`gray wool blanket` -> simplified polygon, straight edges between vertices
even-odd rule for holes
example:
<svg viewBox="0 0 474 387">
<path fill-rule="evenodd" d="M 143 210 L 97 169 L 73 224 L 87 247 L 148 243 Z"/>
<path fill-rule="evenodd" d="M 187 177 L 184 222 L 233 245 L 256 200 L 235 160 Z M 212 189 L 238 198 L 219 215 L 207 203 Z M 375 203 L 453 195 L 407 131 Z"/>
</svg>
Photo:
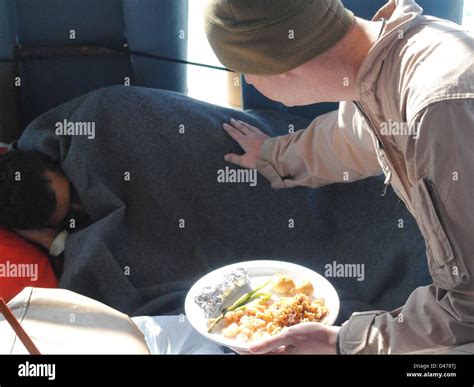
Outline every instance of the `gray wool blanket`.
<svg viewBox="0 0 474 387">
<path fill-rule="evenodd" d="M 71 234 L 67 241 L 60 286 L 96 299 L 130 315 L 156 315 L 181 313 L 187 289 L 201 276 L 223 265 L 245 260 L 272 259 L 299 263 L 324 275 L 329 265 L 334 268 L 339 264 L 363 264 L 363 277 L 339 277 L 336 272 L 327 279 L 335 285 L 342 301 L 339 323 L 355 311 L 374 309 L 390 309 L 400 306 L 415 287 L 429 283 L 424 242 L 413 219 L 391 190 L 382 198 L 383 179 L 375 177 L 349 184 L 338 184 L 316 189 L 300 188 L 276 191 L 259 175 L 255 186 L 252 175 L 236 174 L 237 167 L 227 164 L 222 157 L 228 152 L 240 152 L 239 146 L 222 130 L 222 123 L 232 117 L 246 121 L 272 135 L 287 134 L 289 123 L 300 129 L 309 124 L 306 120 L 283 113 L 264 111 L 241 112 L 206 104 L 176 93 L 152 89 L 114 86 L 87 94 L 45 113 L 30 124 L 18 142 L 19 149 L 40 151 L 58 161 L 75 188 L 92 222 L 88 227 Z M 80 135 L 78 127 L 74 135 L 55 133 L 57 122 L 94 122 L 95 135 Z M 399 229 L 399 219 L 403 219 L 404 227 Z"/>
</svg>

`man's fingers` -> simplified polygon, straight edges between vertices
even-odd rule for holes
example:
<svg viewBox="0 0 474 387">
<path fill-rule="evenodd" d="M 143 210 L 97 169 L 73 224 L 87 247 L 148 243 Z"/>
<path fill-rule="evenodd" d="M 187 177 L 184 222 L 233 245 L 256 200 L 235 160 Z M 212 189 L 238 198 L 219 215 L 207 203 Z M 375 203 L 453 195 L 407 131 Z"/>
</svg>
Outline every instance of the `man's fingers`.
<svg viewBox="0 0 474 387">
<path fill-rule="evenodd" d="M 254 354 L 263 354 L 275 351 L 275 353 L 278 353 L 285 350 L 278 349 L 281 347 L 291 345 L 294 340 L 288 332 L 284 332 L 270 338 L 265 339 L 249 347 L 249 351 Z"/>
<path fill-rule="evenodd" d="M 289 354 L 288 349 L 291 347 L 289 346 L 281 346 L 276 349 L 271 351 L 272 352 L 263 353 L 261 354 L 272 355 L 287 355 Z"/>
<path fill-rule="evenodd" d="M 238 121 L 238 122 L 246 126 L 249 130 L 255 134 L 262 133 L 263 133 L 260 129 L 243 121 L 239 120 Z"/>
<path fill-rule="evenodd" d="M 238 154 L 229 153 L 224 156 L 225 161 L 241 166 L 243 166 L 242 163 L 242 156 L 236 155 Z"/>
<path fill-rule="evenodd" d="M 245 134 L 253 133 L 254 134 L 263 133 L 260 129 L 246 122 L 239 120 L 231 119 L 231 123 Z"/>
<path fill-rule="evenodd" d="M 235 120 L 232 120 L 234 126 L 224 123 L 223 128 L 240 146 L 244 150 L 245 154 L 241 156 L 233 154 L 229 154 L 225 156 L 225 160 L 245 168 L 254 169 L 257 167 L 259 149 L 261 146 L 262 139 L 257 136 L 243 123 L 239 123 Z"/>
<path fill-rule="evenodd" d="M 226 123 L 224 123 L 223 126 L 224 130 L 236 141 L 240 144 L 244 135 L 243 134 L 241 131 L 234 127 Z"/>
<path fill-rule="evenodd" d="M 231 119 L 230 121 L 232 126 L 241 132 L 242 134 L 247 135 L 253 133 L 253 132 L 247 125 L 247 124 L 242 121 L 234 120 L 236 119 Z"/>
</svg>

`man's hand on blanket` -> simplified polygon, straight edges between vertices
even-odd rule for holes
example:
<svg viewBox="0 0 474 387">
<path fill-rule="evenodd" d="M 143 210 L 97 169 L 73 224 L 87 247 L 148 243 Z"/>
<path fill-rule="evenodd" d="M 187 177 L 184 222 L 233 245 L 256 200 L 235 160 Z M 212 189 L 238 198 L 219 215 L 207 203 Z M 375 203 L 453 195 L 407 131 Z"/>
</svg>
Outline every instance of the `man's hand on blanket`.
<svg viewBox="0 0 474 387">
<path fill-rule="evenodd" d="M 227 161 L 245 168 L 254 169 L 257 167 L 257 162 L 260 156 L 261 149 L 264 142 L 270 137 L 256 127 L 242 121 L 231 119 L 230 124 L 224 123 L 223 125 L 224 129 L 240 146 L 244 150 L 245 154 L 241 155 L 233 154 L 233 153 L 225 155 L 225 160 Z"/>
<path fill-rule="evenodd" d="M 340 327 L 336 326 L 329 326 L 318 323 L 301 323 L 288 328 L 279 334 L 256 343 L 249 348 L 251 354 L 263 354 L 267 353 L 272 354 L 337 354 L 337 337 Z"/>
<path fill-rule="evenodd" d="M 24 238 L 30 241 L 38 244 L 44 248 L 49 251 L 54 239 L 58 236 L 59 232 L 52 228 L 48 227 L 44 227 L 44 228 L 24 230 L 20 230 L 16 229 L 15 231 L 19 234 Z"/>
</svg>

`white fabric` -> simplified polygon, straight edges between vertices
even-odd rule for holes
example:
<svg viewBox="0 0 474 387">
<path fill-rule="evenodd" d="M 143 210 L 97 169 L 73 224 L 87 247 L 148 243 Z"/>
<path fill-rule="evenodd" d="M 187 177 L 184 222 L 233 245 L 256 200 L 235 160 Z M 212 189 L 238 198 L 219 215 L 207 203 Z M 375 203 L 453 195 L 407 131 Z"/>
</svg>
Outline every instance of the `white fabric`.
<svg viewBox="0 0 474 387">
<path fill-rule="evenodd" d="M 151 317 L 145 316 L 131 318 L 143 333 L 150 351 L 153 354 L 225 354 L 224 348 L 207 339 L 200 334 L 193 328 L 184 315 L 178 316 L 157 316 Z"/>
<path fill-rule="evenodd" d="M 49 253 L 52 256 L 57 257 L 64 252 L 66 240 L 69 235 L 68 231 L 64 230 L 59 234 L 58 235 L 53 241 L 50 248 Z"/>
</svg>

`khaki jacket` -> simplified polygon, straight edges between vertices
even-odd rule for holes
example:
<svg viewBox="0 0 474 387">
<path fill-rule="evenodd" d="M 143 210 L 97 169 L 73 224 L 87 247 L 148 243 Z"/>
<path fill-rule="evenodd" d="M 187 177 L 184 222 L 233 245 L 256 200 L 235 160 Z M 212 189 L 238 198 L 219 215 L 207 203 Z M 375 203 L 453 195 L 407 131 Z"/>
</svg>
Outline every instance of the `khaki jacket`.
<svg viewBox="0 0 474 387">
<path fill-rule="evenodd" d="M 343 324 L 339 337 L 340 353 L 394 353 L 439 352 L 474 342 L 474 43 L 474 39 L 456 24 L 422 14 L 422 9 L 412 0 L 397 0 L 389 3 L 377 13 L 374 20 L 387 19 L 383 33 L 364 61 L 357 77 L 358 102 L 341 102 L 339 110 L 316 118 L 307 129 L 289 135 L 267 140 L 263 146 L 257 169 L 272 183 L 275 189 L 299 186 L 317 187 L 336 182 L 353 181 L 382 173 L 415 218 L 426 242 L 429 269 L 433 279 L 432 285 L 415 289 L 404 306 L 392 312 L 378 311 L 355 313 Z"/>
</svg>

